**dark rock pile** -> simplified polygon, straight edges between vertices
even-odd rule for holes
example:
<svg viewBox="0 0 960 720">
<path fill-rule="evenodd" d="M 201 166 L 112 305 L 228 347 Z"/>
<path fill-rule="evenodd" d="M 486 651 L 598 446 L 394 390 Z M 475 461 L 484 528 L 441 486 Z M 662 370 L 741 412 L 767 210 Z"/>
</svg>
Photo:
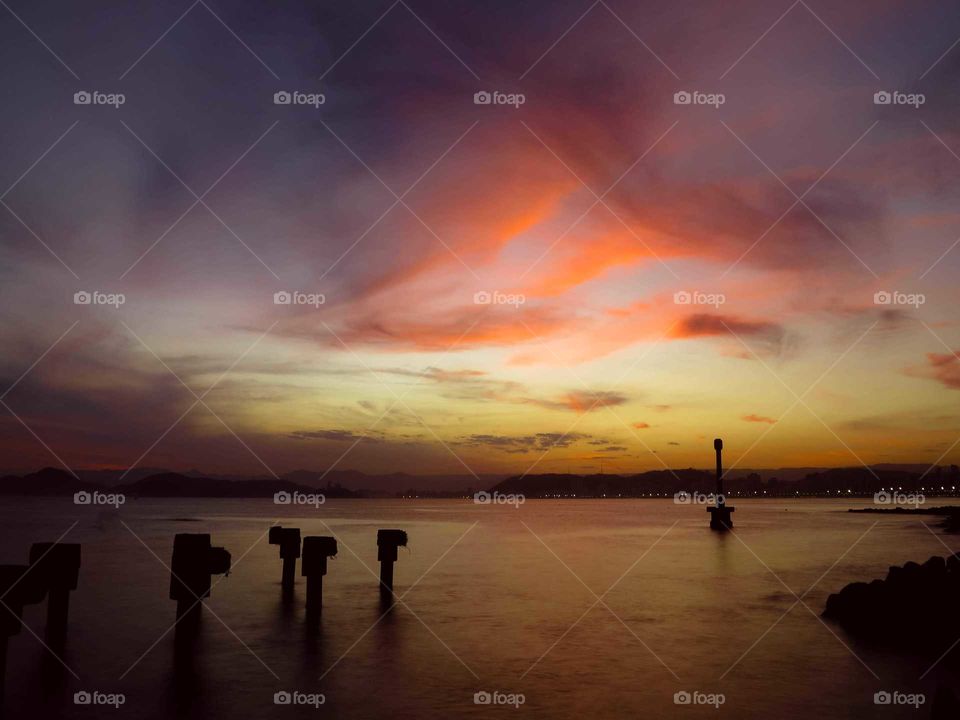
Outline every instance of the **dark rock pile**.
<svg viewBox="0 0 960 720">
<path fill-rule="evenodd" d="M 874 580 L 870 583 L 856 582 L 849 584 L 838 593 L 829 596 L 823 616 L 836 621 L 850 633 L 871 641 L 900 648 L 939 651 L 945 650 L 960 637 L 960 557 L 953 555 L 947 558 L 934 556 L 921 565 L 913 562 L 891 567 L 885 580 Z"/>
</svg>

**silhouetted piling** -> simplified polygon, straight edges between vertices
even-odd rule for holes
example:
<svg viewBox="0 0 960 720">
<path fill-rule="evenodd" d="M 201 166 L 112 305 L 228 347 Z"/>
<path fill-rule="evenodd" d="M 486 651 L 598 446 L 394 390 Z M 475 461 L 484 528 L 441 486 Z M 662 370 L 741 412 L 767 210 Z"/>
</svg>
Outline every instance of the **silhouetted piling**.
<svg viewBox="0 0 960 720">
<path fill-rule="evenodd" d="M 81 546 L 77 544 L 51 543 L 36 543 L 31 546 L 30 553 L 31 574 L 36 573 L 38 580 L 47 588 L 48 596 L 46 635 L 47 642 L 54 647 L 62 647 L 65 640 L 68 622 L 70 592 L 77 588 L 79 571 L 81 564 Z"/>
<path fill-rule="evenodd" d="M 318 613 L 322 606 L 322 587 L 323 577 L 327 572 L 327 559 L 336 556 L 338 551 L 337 541 L 334 537 L 324 536 L 308 536 L 303 539 L 303 549 L 301 573 L 307 580 L 306 606 L 308 613 Z"/>
<path fill-rule="evenodd" d="M 23 565 L 0 565 L 0 597 L 5 607 L 0 607 L 0 713 L 2 713 L 5 690 L 5 679 L 8 641 L 10 637 L 19 633 L 22 626 L 23 607 L 28 604 L 35 604 L 43 601 L 47 591 L 46 587 L 40 575 L 30 572 L 30 567 Z"/>
<path fill-rule="evenodd" d="M 301 540 L 299 528 L 284 528 L 280 526 L 272 526 L 269 531 L 269 544 L 278 545 L 280 556 L 282 560 L 282 590 L 284 595 L 288 597 L 292 595 L 294 589 L 295 579 L 296 560 L 301 556 Z"/>
<path fill-rule="evenodd" d="M 714 507 L 708 507 L 707 512 L 711 515 L 710 528 L 714 530 L 723 531 L 731 529 L 733 526 L 731 514 L 736 508 L 726 505 L 723 490 L 722 451 L 723 446 L 722 439 L 714 439 L 714 445 L 716 457 L 716 498 Z"/>
<path fill-rule="evenodd" d="M 394 563 L 397 559 L 397 547 L 407 545 L 408 538 L 406 531 L 395 529 L 380 529 L 377 534 L 378 558 L 381 564 L 380 575 L 380 586 L 381 594 L 388 597 L 392 596 Z"/>
<path fill-rule="evenodd" d="M 229 574 L 231 563 L 230 553 L 221 547 L 211 547 L 210 534 L 177 534 L 175 538 L 171 566 L 170 598 L 177 601 L 177 615 L 178 621 L 182 619 L 192 624 L 199 619 L 201 600 L 210 596 L 211 576 L 215 574 Z"/>
</svg>

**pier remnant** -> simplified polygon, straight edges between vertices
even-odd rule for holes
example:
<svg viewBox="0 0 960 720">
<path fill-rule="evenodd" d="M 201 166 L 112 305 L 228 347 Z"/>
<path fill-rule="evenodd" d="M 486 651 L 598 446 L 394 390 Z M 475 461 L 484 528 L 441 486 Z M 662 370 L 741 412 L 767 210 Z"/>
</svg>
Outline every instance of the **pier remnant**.
<svg viewBox="0 0 960 720">
<path fill-rule="evenodd" d="M 229 574 L 231 563 L 231 554 L 222 547 L 211 547 L 210 534 L 194 534 L 182 533 L 175 536 L 171 567 L 170 598 L 177 601 L 177 618 L 199 619 L 200 613 L 200 605 L 203 598 L 209 597 L 211 586 L 211 576 L 215 574 Z"/>
<path fill-rule="evenodd" d="M 279 546 L 279 553 L 283 563 L 282 570 L 282 590 L 284 595 L 292 595 L 294 589 L 295 579 L 296 561 L 301 555 L 301 537 L 299 528 L 285 528 L 281 526 L 272 526 L 269 531 L 268 544 Z"/>
<path fill-rule="evenodd" d="M 381 565 L 380 574 L 380 586 L 381 594 L 387 597 L 392 596 L 393 586 L 393 577 L 394 563 L 397 559 L 397 547 L 402 546 L 407 546 L 408 538 L 406 531 L 397 529 L 379 529 L 377 534 L 378 556 Z"/>
<path fill-rule="evenodd" d="M 714 442 L 716 457 L 716 485 L 715 506 L 706 508 L 710 516 L 710 529 L 720 531 L 732 529 L 733 525 L 731 514 L 736 508 L 726 505 L 723 490 L 722 451 L 723 445 L 722 439 L 716 438 Z"/>
<path fill-rule="evenodd" d="M 60 647 L 65 639 L 68 621 L 70 592 L 77 588 L 81 558 L 81 544 L 44 542 L 32 544 L 29 555 L 31 574 L 37 573 L 37 579 L 48 592 L 46 636 L 49 644 Z"/>
<path fill-rule="evenodd" d="M 307 580 L 306 607 L 309 614 L 319 612 L 322 606 L 322 589 L 323 577 L 327 572 L 327 559 L 337 555 L 338 547 L 336 538 L 328 536 L 308 536 L 303 539 L 303 547 L 301 569 L 301 573 Z"/>
<path fill-rule="evenodd" d="M 46 594 L 47 590 L 39 574 L 30 572 L 31 568 L 25 565 L 0 565 L 0 596 L 4 607 L 0 609 L 0 714 L 3 713 L 7 651 L 8 640 L 11 636 L 19 634 L 22 624 L 23 609 L 25 605 L 42 602 Z"/>
</svg>

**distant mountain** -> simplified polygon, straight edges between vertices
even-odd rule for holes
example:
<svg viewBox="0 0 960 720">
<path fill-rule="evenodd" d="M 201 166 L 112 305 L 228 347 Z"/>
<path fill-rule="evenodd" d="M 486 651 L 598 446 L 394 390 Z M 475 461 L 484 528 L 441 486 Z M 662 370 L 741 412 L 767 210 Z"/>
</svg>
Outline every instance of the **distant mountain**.
<svg viewBox="0 0 960 720">
<path fill-rule="evenodd" d="M 873 494 L 883 489 L 899 488 L 933 494 L 935 489 L 948 495 L 960 488 L 960 473 L 955 466 L 937 468 L 924 476 L 929 466 L 915 466 L 919 471 L 877 468 L 846 468 L 820 469 L 795 480 L 784 480 L 782 470 L 764 471 L 768 480 L 756 471 L 724 478 L 724 490 L 727 495 L 746 495 L 763 494 L 767 496 L 826 495 L 840 492 L 861 495 Z M 681 491 L 709 493 L 716 491 L 715 471 L 691 469 L 681 470 L 660 470 L 631 475 L 590 475 L 548 474 L 511 477 L 492 487 L 491 491 L 506 493 L 520 493 L 530 497 L 635 497 L 671 495 Z"/>
<path fill-rule="evenodd" d="M 80 491 L 120 491 L 132 497 L 270 497 L 279 492 L 314 494 L 318 492 L 316 488 L 283 480 L 229 480 L 221 478 L 197 477 L 168 472 L 152 475 L 133 482 L 111 487 L 78 479 L 66 471 L 53 468 L 45 468 L 41 471 L 21 476 L 6 476 L 0 479 L 0 495 L 52 496 L 59 495 L 71 495 Z M 361 493 L 334 486 L 321 488 L 320 492 L 327 497 L 361 497 Z"/>
<path fill-rule="evenodd" d="M 681 491 L 709 493 L 715 490 L 715 471 L 699 469 L 659 470 L 630 475 L 598 475 L 546 474 L 507 477 L 493 475 L 450 475 L 420 476 L 401 473 L 370 475 L 354 470 L 323 472 L 298 469 L 278 479 L 207 476 L 195 471 L 180 473 L 165 471 L 120 484 L 91 482 L 92 476 L 115 480 L 115 476 L 81 471 L 79 479 L 63 469 L 48 468 L 21 476 L 9 475 L 0 478 L 0 495 L 25 495 L 32 496 L 69 495 L 84 490 L 119 491 L 134 497 L 270 497 L 278 492 L 321 493 L 327 497 L 453 496 L 484 489 L 507 493 L 522 493 L 529 497 L 635 497 L 668 496 Z M 930 468 L 922 465 L 878 465 L 873 467 L 817 469 L 798 478 L 782 469 L 761 471 L 739 471 L 723 481 L 728 495 L 805 496 L 828 496 L 839 493 L 868 496 L 885 488 L 934 494 L 956 494 L 960 488 L 960 470 L 955 466 Z"/>
<path fill-rule="evenodd" d="M 238 498 L 271 497 L 279 492 L 313 494 L 317 492 L 316 488 L 284 480 L 230 480 L 219 478 L 195 477 L 174 473 L 165 473 L 144 478 L 121 488 L 124 493 L 136 497 L 233 497 Z M 322 488 L 323 495 L 331 497 L 355 497 L 359 494 L 339 487 Z"/>
<path fill-rule="evenodd" d="M 356 490 L 365 490 L 373 493 L 393 496 L 399 493 L 405 493 L 411 490 L 431 492 L 467 492 L 487 487 L 500 481 L 507 476 L 503 474 L 484 474 L 477 477 L 467 474 L 441 475 L 416 475 L 400 472 L 382 475 L 373 475 L 354 470 L 311 471 L 302 469 L 283 474 L 283 479 L 307 485 L 332 484 Z"/>
<path fill-rule="evenodd" d="M 684 491 L 709 493 L 715 489 L 715 474 L 702 470 L 686 469 L 673 471 L 652 471 L 635 475 L 620 475 L 598 474 L 586 476 L 567 474 L 552 474 L 517 476 L 508 478 L 490 489 L 502 493 L 520 493 L 529 497 L 571 496 L 582 497 L 633 497 L 668 494 Z"/>
<path fill-rule="evenodd" d="M 83 490 L 90 491 L 101 489 L 98 484 L 82 480 L 63 470 L 55 468 L 47 467 L 37 472 L 28 474 L 21 477 L 8 475 L 0 479 L 0 495 L 37 495 L 41 496 L 54 495 L 69 495 Z"/>
</svg>

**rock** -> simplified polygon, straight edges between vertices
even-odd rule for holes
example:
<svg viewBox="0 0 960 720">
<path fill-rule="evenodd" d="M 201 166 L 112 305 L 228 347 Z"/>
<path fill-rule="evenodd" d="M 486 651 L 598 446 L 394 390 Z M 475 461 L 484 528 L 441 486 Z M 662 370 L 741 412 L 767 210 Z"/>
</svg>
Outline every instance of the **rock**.
<svg viewBox="0 0 960 720">
<path fill-rule="evenodd" d="M 890 567 L 885 579 L 875 579 L 869 583 L 859 582 L 850 583 L 839 592 L 829 596 L 822 615 L 835 621 L 851 634 L 870 641 L 905 649 L 943 652 L 960 633 L 960 614 L 955 609 L 960 606 L 960 556 L 954 555 L 946 558 L 934 556 L 922 564 L 908 562 L 901 567 Z"/>
</svg>

